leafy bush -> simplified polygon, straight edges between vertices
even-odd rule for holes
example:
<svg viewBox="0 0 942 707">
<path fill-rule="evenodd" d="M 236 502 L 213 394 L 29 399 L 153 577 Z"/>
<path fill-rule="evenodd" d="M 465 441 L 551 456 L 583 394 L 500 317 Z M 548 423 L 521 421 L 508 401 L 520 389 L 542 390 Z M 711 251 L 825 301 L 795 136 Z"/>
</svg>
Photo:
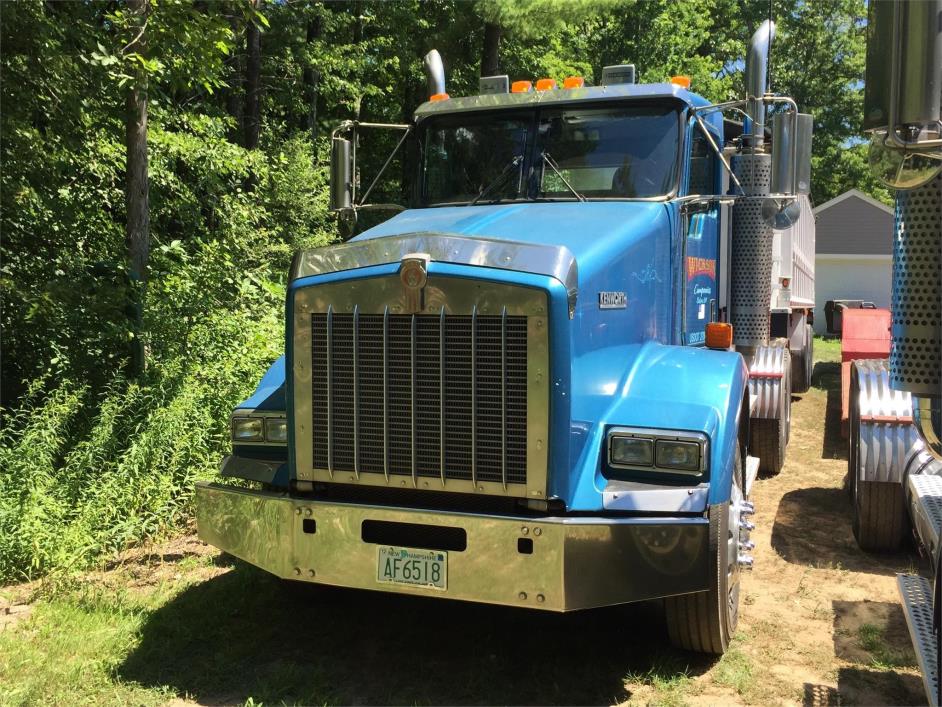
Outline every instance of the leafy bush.
<svg viewBox="0 0 942 707">
<path fill-rule="evenodd" d="M 298 247 L 324 244 L 333 237 L 323 195 L 324 169 L 315 165 L 309 140 L 290 138 L 274 153 L 249 152 L 225 140 L 225 121 L 183 114 L 151 129 L 151 157 L 153 245 L 144 319 L 149 363 L 143 378 L 128 380 L 123 372 L 128 328 L 119 266 L 88 268 L 98 260 L 117 261 L 123 236 L 111 228 L 79 234 L 79 245 L 51 263 L 25 256 L 8 264 L 21 303 L 12 315 L 14 336 L 4 340 L 19 358 L 34 381 L 20 404 L 6 414 L 0 438 L 0 581 L 20 580 L 55 570 L 85 568 L 101 555 L 165 533 L 188 522 L 194 479 L 212 475 L 228 446 L 227 415 L 283 349 L 284 278 L 291 255 Z M 76 226 L 69 210 L 48 209 L 52 232 Z M 83 209 L 92 212 L 109 208 L 106 203 L 90 201 L 86 190 Z M 89 224 L 106 217 L 92 214 L 78 221 Z M 88 150 L 101 152 L 100 138 L 93 138 Z"/>
</svg>

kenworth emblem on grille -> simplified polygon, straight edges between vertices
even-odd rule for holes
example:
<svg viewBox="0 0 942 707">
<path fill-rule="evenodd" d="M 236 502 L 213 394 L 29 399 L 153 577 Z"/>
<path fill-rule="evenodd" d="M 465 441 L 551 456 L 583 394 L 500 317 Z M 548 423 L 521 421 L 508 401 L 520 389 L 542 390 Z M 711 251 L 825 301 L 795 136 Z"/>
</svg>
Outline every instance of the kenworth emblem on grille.
<svg viewBox="0 0 942 707">
<path fill-rule="evenodd" d="M 410 253 L 402 256 L 399 274 L 404 287 L 404 304 L 406 313 L 419 313 L 422 309 L 424 288 L 427 281 L 427 272 L 430 255 L 426 253 Z"/>
</svg>

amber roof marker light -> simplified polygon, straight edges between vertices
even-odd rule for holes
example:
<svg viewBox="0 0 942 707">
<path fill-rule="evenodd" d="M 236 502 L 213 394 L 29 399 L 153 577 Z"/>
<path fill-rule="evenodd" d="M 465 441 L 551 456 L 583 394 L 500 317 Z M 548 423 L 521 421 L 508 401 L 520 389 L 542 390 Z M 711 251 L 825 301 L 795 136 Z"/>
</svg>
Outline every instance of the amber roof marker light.
<svg viewBox="0 0 942 707">
<path fill-rule="evenodd" d="M 531 81 L 522 80 L 520 81 L 515 81 L 511 86 L 511 93 L 527 93 L 533 90 L 533 85 Z"/>
</svg>

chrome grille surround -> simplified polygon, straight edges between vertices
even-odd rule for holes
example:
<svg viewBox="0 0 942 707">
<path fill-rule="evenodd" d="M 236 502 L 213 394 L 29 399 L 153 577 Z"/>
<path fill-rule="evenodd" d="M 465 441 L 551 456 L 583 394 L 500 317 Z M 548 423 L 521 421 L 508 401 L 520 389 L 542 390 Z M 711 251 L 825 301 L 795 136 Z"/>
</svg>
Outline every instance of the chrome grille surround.
<svg viewBox="0 0 942 707">
<path fill-rule="evenodd" d="M 429 275 L 421 311 L 410 315 L 398 274 L 304 287 L 294 292 L 293 365 L 295 456 L 298 479 L 543 498 L 547 491 L 549 365 L 547 294 L 542 290 L 496 282 Z"/>
</svg>

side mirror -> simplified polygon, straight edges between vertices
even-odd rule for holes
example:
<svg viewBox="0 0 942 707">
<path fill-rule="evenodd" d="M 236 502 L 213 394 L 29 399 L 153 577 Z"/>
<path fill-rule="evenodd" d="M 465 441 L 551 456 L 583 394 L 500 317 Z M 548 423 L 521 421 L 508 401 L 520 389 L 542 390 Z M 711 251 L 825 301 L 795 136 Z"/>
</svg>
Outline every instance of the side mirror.
<svg viewBox="0 0 942 707">
<path fill-rule="evenodd" d="M 810 193 L 811 149 L 812 119 L 810 115 L 791 112 L 775 115 L 772 125 L 771 195 L 762 206 L 762 218 L 776 229 L 788 228 L 798 221 L 801 211 L 801 204 L 798 195 Z"/>
<path fill-rule="evenodd" d="M 338 137 L 333 137 L 331 147 L 330 174 L 330 191 L 329 210 L 334 211 L 343 211 L 351 208 L 353 201 L 353 173 L 352 144 L 350 140 Z"/>
<path fill-rule="evenodd" d="M 888 128 L 892 131 L 903 125 L 918 126 L 934 123 L 940 119 L 940 98 L 942 94 L 942 0 L 924 0 L 920 2 L 869 2 L 867 34 L 867 52 L 863 126 L 865 130 Z"/>
<path fill-rule="evenodd" d="M 792 196 L 811 193 L 811 153 L 813 122 L 811 114 L 782 113 L 774 117 L 772 127 L 772 160 L 771 193 Z"/>
</svg>

